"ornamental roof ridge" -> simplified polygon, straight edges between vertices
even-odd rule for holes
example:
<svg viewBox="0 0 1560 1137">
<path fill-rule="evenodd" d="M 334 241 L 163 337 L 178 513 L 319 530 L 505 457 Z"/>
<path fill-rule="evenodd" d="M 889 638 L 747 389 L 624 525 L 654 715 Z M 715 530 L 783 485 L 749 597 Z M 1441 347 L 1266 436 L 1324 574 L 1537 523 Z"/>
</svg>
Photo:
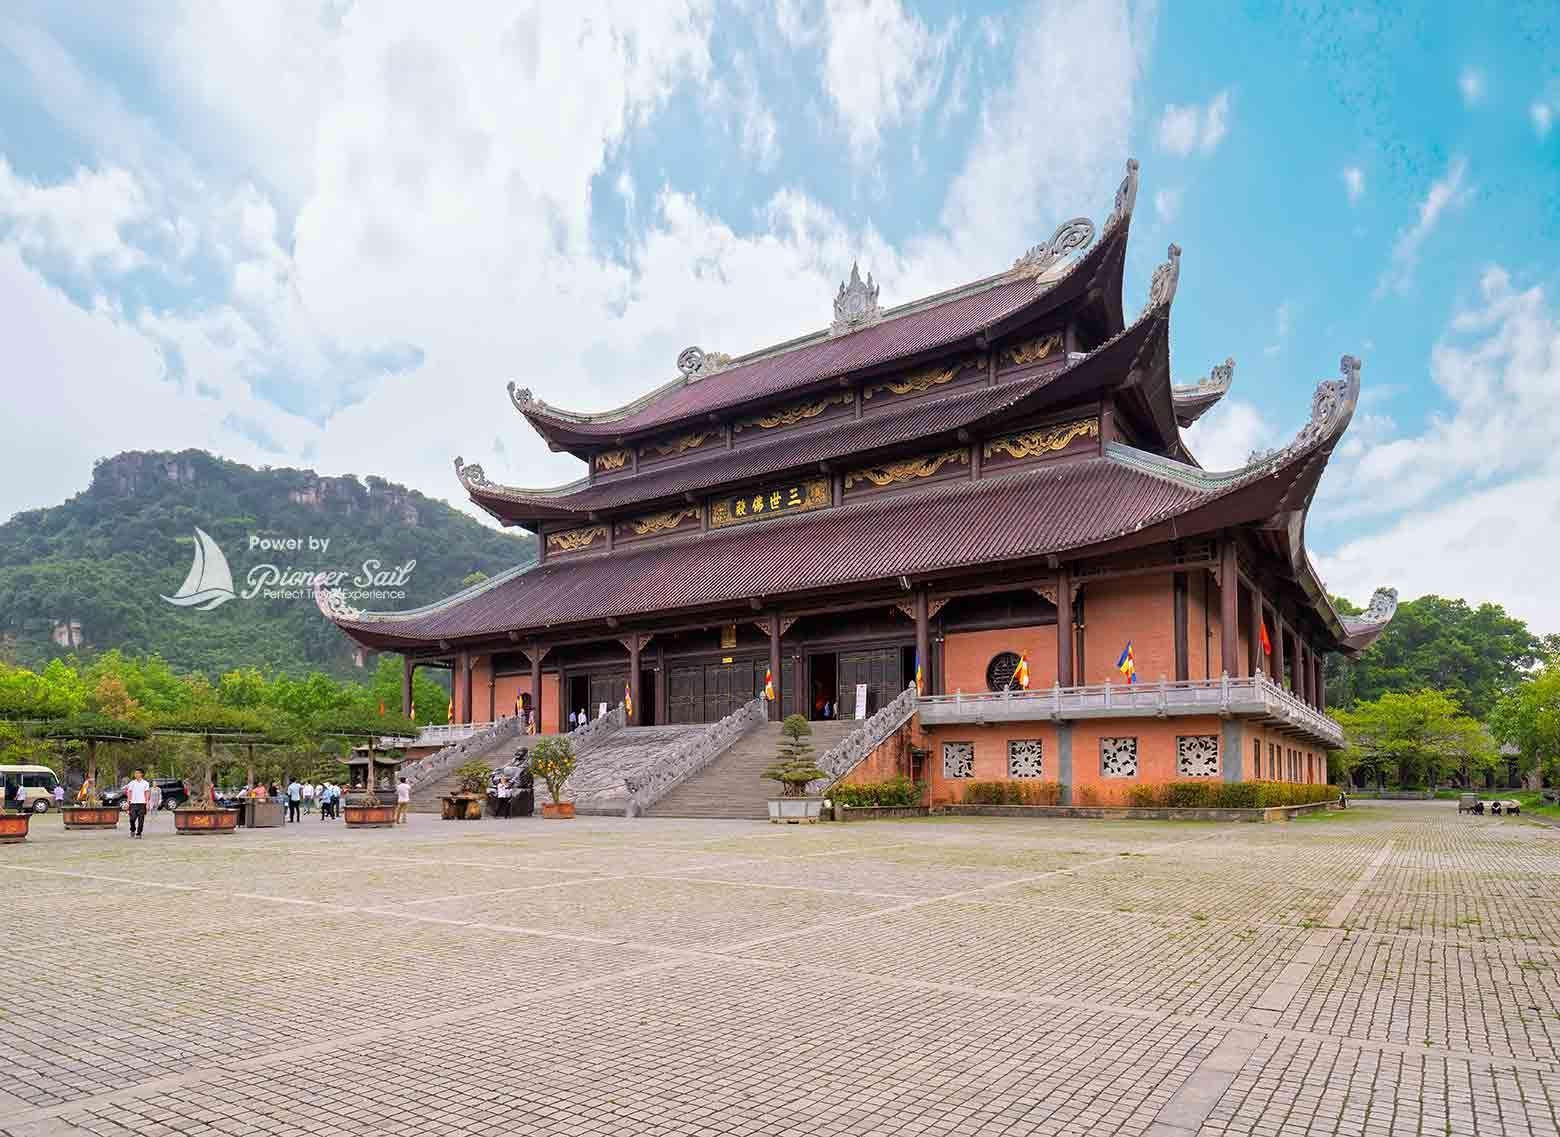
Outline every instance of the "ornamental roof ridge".
<svg viewBox="0 0 1560 1137">
<path fill-rule="evenodd" d="M 1029 250 L 1008 269 L 888 308 L 876 308 L 873 318 L 838 332 L 831 326 L 735 356 L 720 354 L 719 372 L 726 373 L 815 344 L 836 340 L 909 316 L 1013 283 L 1016 277 L 1032 275 L 1019 269 L 1034 249 Z M 512 401 L 519 412 L 581 424 L 606 424 L 625 420 L 667 395 L 707 376 L 708 371 L 695 375 L 683 373 L 631 401 L 599 412 L 576 411 L 554 406 L 534 397 L 532 391 L 511 381 L 508 386 Z M 1036 296 L 1055 288 L 1083 262 L 1085 253 L 1092 253 L 1102 242 L 1092 240 L 1097 233 L 1088 218 L 1075 218 L 1059 226 L 1044 247 L 1061 253 L 1035 274 L 1038 286 Z M 1138 188 L 1138 161 L 1129 157 L 1125 176 L 1116 192 L 1112 212 L 1098 232 L 1099 237 L 1110 237 L 1130 222 Z M 855 263 L 852 268 L 862 289 L 869 289 L 874 307 L 880 285 L 870 279 L 862 283 Z M 1078 240 L 1080 223 L 1088 227 L 1089 242 L 1069 248 L 1057 248 Z M 852 287 L 848 281 L 841 284 L 841 294 L 849 295 Z"/>
<path fill-rule="evenodd" d="M 1340 617 L 1346 629 L 1353 635 L 1369 632 L 1385 627 L 1394 617 L 1398 604 L 1398 591 L 1391 587 L 1379 587 L 1374 592 L 1365 612 L 1354 616 L 1347 615 Z"/>
<path fill-rule="evenodd" d="M 381 624 L 414 619 L 444 611 L 499 587 L 540 567 L 542 562 L 536 561 L 514 566 L 438 600 L 426 604 L 404 609 L 371 611 L 352 608 L 346 604 L 339 588 L 323 588 L 323 574 L 316 578 L 314 593 L 317 605 L 328 620 L 338 625 L 344 622 L 358 624 Z"/>
<path fill-rule="evenodd" d="M 561 497 L 578 491 L 592 484 L 589 477 L 582 477 L 557 486 L 536 488 L 511 486 L 493 481 L 486 476 L 482 466 L 476 463 L 464 463 L 462 457 L 458 456 L 454 460 L 454 466 L 457 477 L 468 491 L 478 490 L 499 492 L 526 497 Z"/>
<path fill-rule="evenodd" d="M 1172 393 L 1178 397 L 1199 397 L 1215 392 L 1222 394 L 1227 392 L 1232 384 L 1235 361 L 1232 357 L 1227 357 L 1223 363 L 1214 366 L 1208 376 L 1204 376 L 1189 384 L 1172 384 Z"/>
</svg>

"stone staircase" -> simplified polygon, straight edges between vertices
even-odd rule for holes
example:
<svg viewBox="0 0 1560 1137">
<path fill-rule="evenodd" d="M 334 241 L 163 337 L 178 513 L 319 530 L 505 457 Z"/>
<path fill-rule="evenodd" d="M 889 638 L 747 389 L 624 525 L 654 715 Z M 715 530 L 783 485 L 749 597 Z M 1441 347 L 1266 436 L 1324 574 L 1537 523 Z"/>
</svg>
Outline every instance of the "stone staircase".
<svg viewBox="0 0 1560 1137">
<path fill-rule="evenodd" d="M 459 781 L 452 768 L 444 776 L 413 788 L 408 811 L 423 813 L 440 813 L 442 797 L 459 792 Z M 498 740 L 483 750 L 471 755 L 466 761 L 484 761 L 492 770 L 507 765 L 517 749 L 523 746 L 534 745 L 543 735 L 524 736 L 513 735 Z"/>
<path fill-rule="evenodd" d="M 576 770 L 564 788 L 565 799 L 574 801 L 577 814 L 623 816 L 629 798 L 625 778 L 641 773 L 660 759 L 668 751 L 707 729 L 702 725 L 674 725 L 670 726 L 623 727 L 579 752 Z M 535 787 L 537 807 L 550 799 L 544 784 L 538 779 Z"/>
<path fill-rule="evenodd" d="M 763 771 L 775 762 L 780 748 L 780 723 L 770 722 L 762 725 L 738 740 L 704 769 L 673 789 L 645 812 L 649 817 L 693 817 L 751 819 L 767 819 L 767 800 L 779 794 L 778 784 L 762 778 Z M 811 740 L 815 758 L 862 726 L 861 722 L 847 721 L 813 722 Z"/>
</svg>

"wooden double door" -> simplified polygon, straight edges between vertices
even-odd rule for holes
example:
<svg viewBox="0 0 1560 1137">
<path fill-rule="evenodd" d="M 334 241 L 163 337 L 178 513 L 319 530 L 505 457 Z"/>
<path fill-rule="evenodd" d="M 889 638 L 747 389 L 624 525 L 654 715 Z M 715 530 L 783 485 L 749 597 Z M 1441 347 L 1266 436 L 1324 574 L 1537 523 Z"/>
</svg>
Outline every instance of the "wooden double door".
<svg viewBox="0 0 1560 1137">
<path fill-rule="evenodd" d="M 734 712 L 758 695 L 762 687 L 766 661 L 750 658 L 725 662 L 670 665 L 667 670 L 667 709 L 669 723 L 704 723 L 715 722 Z"/>
<path fill-rule="evenodd" d="M 898 647 L 883 648 L 839 653 L 837 665 L 838 718 L 853 718 L 856 711 L 856 690 L 858 685 L 865 684 L 867 688 L 867 716 L 873 714 L 899 695 L 906 685 L 904 650 Z"/>
</svg>

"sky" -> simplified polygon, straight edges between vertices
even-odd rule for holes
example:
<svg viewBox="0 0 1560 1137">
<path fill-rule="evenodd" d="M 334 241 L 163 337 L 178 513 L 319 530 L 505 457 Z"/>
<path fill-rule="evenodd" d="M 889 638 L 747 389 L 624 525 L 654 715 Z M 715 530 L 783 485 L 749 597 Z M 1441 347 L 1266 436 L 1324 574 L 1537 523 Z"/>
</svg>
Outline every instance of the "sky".
<svg viewBox="0 0 1560 1137">
<path fill-rule="evenodd" d="M 1499 602 L 1543 632 L 1560 624 L 1560 142 L 1560 10 L 1550 3 L 1405 6 L 808 0 L 494 2 L 127 0 L 117 5 L 11 0 L 0 24 L 0 368 L 8 423 L 0 453 L 0 517 L 56 503 L 87 486 L 94 460 L 127 449 L 202 447 L 241 462 L 388 477 L 468 509 L 451 465 L 458 454 L 510 485 L 551 485 L 581 474 L 577 459 L 548 452 L 507 401 L 510 379 L 551 403 L 585 411 L 617 405 L 671 378 L 683 346 L 739 353 L 827 326 L 833 294 L 855 260 L 879 282 L 885 307 L 999 271 L 1074 215 L 1103 221 L 1129 155 L 1142 163 L 1124 306 L 1135 314 L 1170 241 L 1184 249 L 1171 333 L 1173 378 L 1191 383 L 1228 355 L 1236 360 L 1234 390 L 1188 437 L 1203 466 L 1224 470 L 1292 436 L 1345 352 L 1364 360 L 1362 403 L 1311 508 L 1307 544 L 1331 590 L 1363 604 L 1377 585 Z"/>
</svg>

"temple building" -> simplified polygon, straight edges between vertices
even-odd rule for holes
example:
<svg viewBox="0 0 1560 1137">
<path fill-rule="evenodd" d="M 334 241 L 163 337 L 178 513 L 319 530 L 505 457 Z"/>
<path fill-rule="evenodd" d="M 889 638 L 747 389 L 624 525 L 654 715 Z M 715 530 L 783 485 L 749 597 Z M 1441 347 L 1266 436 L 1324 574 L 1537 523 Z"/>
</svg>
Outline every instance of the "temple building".
<svg viewBox="0 0 1560 1137">
<path fill-rule="evenodd" d="M 817 332 L 741 355 L 689 346 L 676 359 L 676 377 L 612 411 L 566 411 L 511 383 L 511 405 L 552 450 L 575 454 L 586 470 L 575 482 L 541 489 L 502 485 L 457 457 L 454 470 L 472 501 L 501 522 L 537 533 L 540 559 L 415 611 L 360 612 L 325 594 L 325 613 L 360 646 L 405 655 L 407 693 L 414 665 L 452 668 L 456 720 L 482 723 L 529 707 L 548 731 L 567 729 L 569 712 L 631 702 L 634 725 L 715 723 L 773 686 L 770 716 L 858 719 L 892 704 L 919 682 L 909 735 L 933 800 L 956 800 L 964 779 L 1044 778 L 1074 790 L 1186 778 L 1326 780 L 1326 753 L 1344 741 L 1325 708 L 1323 658 L 1360 652 L 1391 620 L 1396 596 L 1383 588 L 1359 618 L 1337 612 L 1305 549 L 1306 516 L 1319 480 L 1358 403 L 1361 365 L 1350 355 L 1315 391 L 1308 420 L 1290 444 L 1221 473 L 1201 468 L 1181 433 L 1231 388 L 1233 360 L 1186 384 L 1172 377 L 1169 336 L 1181 251 L 1171 244 L 1136 315 L 1122 295 L 1123 267 L 1139 180 L 1131 161 L 1104 224 L 1074 218 L 998 273 L 894 308 L 880 308 L 877 283 L 854 268 L 833 299 L 833 322 Z"/>
</svg>

